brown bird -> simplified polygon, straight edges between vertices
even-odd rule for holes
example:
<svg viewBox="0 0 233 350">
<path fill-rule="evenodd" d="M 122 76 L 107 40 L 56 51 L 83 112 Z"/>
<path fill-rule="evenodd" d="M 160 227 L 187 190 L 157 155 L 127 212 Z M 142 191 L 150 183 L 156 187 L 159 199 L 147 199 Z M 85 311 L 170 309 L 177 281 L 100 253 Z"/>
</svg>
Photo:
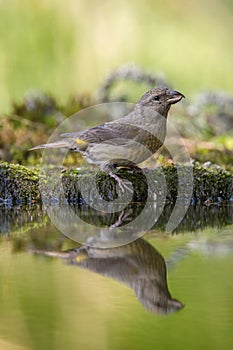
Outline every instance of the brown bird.
<svg viewBox="0 0 233 350">
<path fill-rule="evenodd" d="M 99 167 L 116 180 L 122 190 L 126 188 L 130 189 L 123 180 L 116 175 L 116 167 L 137 168 L 137 164 L 141 163 L 147 159 L 161 147 L 164 141 L 166 133 L 166 121 L 168 112 L 172 104 L 179 102 L 185 96 L 181 93 L 177 91 L 171 90 L 166 87 L 158 87 L 150 90 L 144 94 L 136 105 L 133 111 L 126 116 L 117 120 L 103 124 L 87 130 L 78 132 L 63 134 L 61 135 L 62 139 L 52 143 L 44 144 L 35 147 L 30 150 L 49 148 L 67 148 L 73 151 L 79 152 L 86 158 L 89 163 L 97 164 Z"/>
</svg>

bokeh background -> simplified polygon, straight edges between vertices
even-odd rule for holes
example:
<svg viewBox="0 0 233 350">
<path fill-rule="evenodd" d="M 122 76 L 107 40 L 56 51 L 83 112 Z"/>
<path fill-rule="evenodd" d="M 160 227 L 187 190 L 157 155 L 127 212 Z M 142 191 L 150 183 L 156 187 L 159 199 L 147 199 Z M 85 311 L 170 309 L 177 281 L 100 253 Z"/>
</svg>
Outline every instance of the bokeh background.
<svg viewBox="0 0 233 350">
<path fill-rule="evenodd" d="M 94 92 L 107 74 L 123 63 L 132 62 L 150 71 L 163 72 L 176 88 L 189 96 L 203 89 L 223 90 L 229 92 L 233 92 L 233 49 L 231 32 L 233 32 L 233 2 L 229 0 L 136 0 L 132 1 L 84 0 L 0 0 L 0 112 L 8 112 L 13 101 L 20 101 L 27 91 L 38 90 L 49 93 L 63 103 L 70 95 L 81 91 Z"/>
</svg>

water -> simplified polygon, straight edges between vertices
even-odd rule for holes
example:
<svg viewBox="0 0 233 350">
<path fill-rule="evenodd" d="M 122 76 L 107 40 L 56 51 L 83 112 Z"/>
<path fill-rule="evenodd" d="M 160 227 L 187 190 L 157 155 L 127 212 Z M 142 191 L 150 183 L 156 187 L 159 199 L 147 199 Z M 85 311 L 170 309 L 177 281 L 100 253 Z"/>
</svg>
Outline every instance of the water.
<svg viewBox="0 0 233 350">
<path fill-rule="evenodd" d="M 156 226 L 141 239 L 128 245 L 112 249 L 86 249 L 61 234 L 51 223 L 39 205 L 21 206 L 9 208 L 1 207 L 0 272 L 0 349 L 117 349 L 186 349 L 230 349 L 233 344 L 232 330 L 233 318 L 233 280 L 232 276 L 233 262 L 233 243 L 232 206 L 218 207 L 192 207 L 175 233 L 169 234 L 164 231 L 165 221 L 172 209 L 168 206 Z M 83 214 L 87 213 L 84 207 Z"/>
</svg>

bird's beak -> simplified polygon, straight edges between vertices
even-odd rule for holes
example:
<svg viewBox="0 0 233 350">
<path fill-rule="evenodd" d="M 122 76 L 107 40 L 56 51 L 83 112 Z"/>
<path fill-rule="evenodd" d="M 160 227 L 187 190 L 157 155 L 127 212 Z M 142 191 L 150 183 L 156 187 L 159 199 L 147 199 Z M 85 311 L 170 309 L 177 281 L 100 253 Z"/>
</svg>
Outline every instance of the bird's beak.
<svg viewBox="0 0 233 350">
<path fill-rule="evenodd" d="M 185 98 L 185 96 L 181 93 L 177 91 L 173 90 L 169 90 L 168 94 L 168 98 L 167 102 L 171 103 L 169 104 L 174 104 L 178 102 L 183 98 Z"/>
</svg>

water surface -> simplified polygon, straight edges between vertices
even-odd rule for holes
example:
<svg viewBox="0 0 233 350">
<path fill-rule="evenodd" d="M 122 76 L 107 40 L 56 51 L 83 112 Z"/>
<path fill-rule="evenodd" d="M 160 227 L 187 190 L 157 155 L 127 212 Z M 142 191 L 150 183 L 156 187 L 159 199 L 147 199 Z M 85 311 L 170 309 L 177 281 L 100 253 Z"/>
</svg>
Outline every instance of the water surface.
<svg viewBox="0 0 233 350">
<path fill-rule="evenodd" d="M 189 212 L 174 234 L 169 234 L 164 231 L 166 216 L 171 210 L 168 206 L 156 226 L 140 240 L 123 247 L 111 249 L 86 249 L 61 234 L 51 223 L 39 205 L 29 207 L 21 206 L 11 208 L 1 207 L 0 274 L 0 349 L 154 349 L 178 349 L 182 348 L 229 349 L 233 344 L 232 334 L 233 314 L 233 280 L 232 276 L 233 262 L 233 242 L 232 207 L 192 207 Z M 53 256 L 45 256 L 49 250 Z"/>
</svg>

